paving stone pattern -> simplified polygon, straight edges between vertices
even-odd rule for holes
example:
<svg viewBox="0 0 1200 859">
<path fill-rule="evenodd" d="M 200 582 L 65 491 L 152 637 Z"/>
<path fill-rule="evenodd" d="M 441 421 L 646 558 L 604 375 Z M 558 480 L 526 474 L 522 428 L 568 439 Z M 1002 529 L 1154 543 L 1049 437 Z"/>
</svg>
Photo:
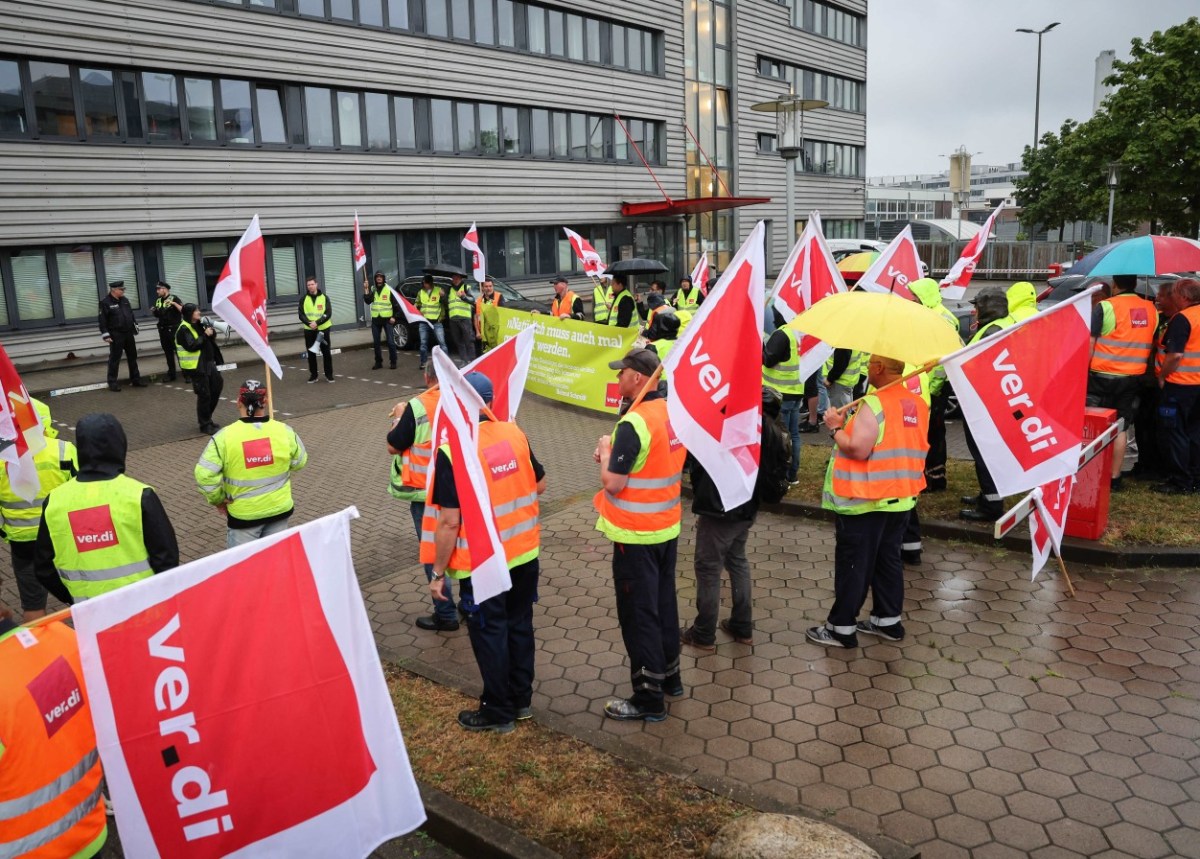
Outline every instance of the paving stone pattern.
<svg viewBox="0 0 1200 859">
<path fill-rule="evenodd" d="M 755 577 L 755 644 L 739 646 L 719 631 L 715 654 L 683 649 L 685 697 L 670 703 L 670 718 L 661 724 L 617 723 L 602 717 L 604 699 L 629 693 L 628 667 L 615 614 L 608 545 L 595 530 L 591 499 L 599 478 L 590 453 L 612 421 L 528 397 L 520 418 L 550 479 L 544 502 L 535 709 L 617 737 L 630 753 L 663 752 L 700 773 L 735 780 L 759 794 L 866 831 L 877 831 L 919 847 L 925 857 L 1200 857 L 1200 584 L 1189 571 L 1072 569 L 1077 595 L 1070 599 L 1056 576 L 1029 582 L 1029 556 L 928 541 L 922 566 L 907 570 L 906 640 L 897 644 L 863 637 L 858 651 L 826 650 L 804 641 L 804 627 L 821 622 L 832 598 L 832 526 L 800 518 L 762 515 L 748 543 Z M 395 374 L 370 373 L 368 353 L 340 355 L 338 384 L 303 385 L 304 372 L 289 370 L 278 397 L 310 451 L 310 465 L 295 481 L 298 523 L 354 503 L 363 515 L 353 526 L 354 558 L 379 644 L 387 654 L 436 666 L 461 678 L 461 687 L 477 694 L 480 684 L 465 631 L 444 635 L 417 630 L 412 622 L 429 609 L 408 511 L 386 493 L 385 415 L 392 399 L 418 383 L 415 358 L 407 353 Z M 185 390 L 160 386 L 158 390 L 83 394 L 53 403 L 63 419 L 117 401 L 134 443 L 128 473 L 159 488 L 189 560 L 224 546 L 224 524 L 195 491 L 190 471 L 205 439 L 189 433 L 193 397 Z M 679 556 L 679 609 L 685 624 L 694 617 L 693 518 L 685 513 Z M 3 598 L 15 601 L 7 555 L 2 562 Z"/>
</svg>

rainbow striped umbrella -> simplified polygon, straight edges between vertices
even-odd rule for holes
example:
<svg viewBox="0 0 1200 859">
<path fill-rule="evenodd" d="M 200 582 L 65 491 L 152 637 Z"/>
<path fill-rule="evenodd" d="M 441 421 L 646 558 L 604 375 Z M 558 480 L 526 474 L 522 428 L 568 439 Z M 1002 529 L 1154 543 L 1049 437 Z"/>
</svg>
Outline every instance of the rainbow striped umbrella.
<svg viewBox="0 0 1200 859">
<path fill-rule="evenodd" d="M 1153 275 L 1200 271 L 1200 241 L 1173 236 L 1147 235 L 1115 242 L 1097 249 L 1084 257 L 1069 269 L 1071 275 L 1077 274 L 1094 276 L 1129 275 Z"/>
</svg>

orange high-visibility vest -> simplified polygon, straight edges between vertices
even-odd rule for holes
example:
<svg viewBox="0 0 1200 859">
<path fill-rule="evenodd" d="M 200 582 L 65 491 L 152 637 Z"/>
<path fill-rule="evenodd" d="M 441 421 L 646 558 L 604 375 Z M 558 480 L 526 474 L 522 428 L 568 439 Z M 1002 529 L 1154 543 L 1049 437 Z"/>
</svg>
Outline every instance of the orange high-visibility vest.
<svg viewBox="0 0 1200 859">
<path fill-rule="evenodd" d="M 1090 371 L 1112 375 L 1141 375 L 1145 372 L 1150 360 L 1157 321 L 1157 312 L 1152 303 L 1134 294 L 1118 294 L 1106 300 L 1112 308 L 1115 322 L 1113 330 L 1097 339 L 1095 349 L 1090 362 Z"/>
<path fill-rule="evenodd" d="M 4 743 L 0 763 L 0 855 L 37 859 L 84 858 L 94 856 L 103 846 L 108 832 L 101 789 L 101 769 L 75 634 L 63 624 L 54 622 L 29 629 L 19 628 L 0 638 L 0 742 Z"/>
<path fill-rule="evenodd" d="M 512 422 L 481 421 L 478 457 L 487 480 L 490 505 L 495 512 L 497 529 L 504 548 L 509 569 L 538 557 L 540 542 L 539 506 L 536 477 L 533 470 L 528 442 L 523 432 Z M 430 485 L 422 525 L 420 559 L 421 563 L 433 563 L 436 556 L 435 535 L 439 508 L 431 503 L 433 493 Z M 460 574 L 469 574 L 472 566 L 465 532 L 460 529 L 447 569 Z M 460 493 L 471 488 L 459 486 Z"/>
<path fill-rule="evenodd" d="M 561 299 L 555 298 L 552 303 L 551 314 L 553 316 L 563 318 L 570 317 L 572 314 L 573 305 L 577 297 L 574 292 L 569 289 L 564 293 Z"/>
<path fill-rule="evenodd" d="M 424 409 L 424 413 L 417 418 L 417 441 L 401 454 L 401 480 L 404 486 L 422 490 L 427 489 L 427 479 L 433 447 L 432 436 L 430 432 L 421 433 L 422 424 L 431 425 L 440 399 L 440 389 L 432 389 L 424 392 L 416 398 Z"/>
<path fill-rule="evenodd" d="M 1200 385 L 1200 304 L 1183 309 L 1180 313 L 1188 319 L 1191 327 L 1190 335 L 1182 354 L 1182 359 L 1175 371 L 1170 374 L 1165 378 L 1166 382 L 1183 385 Z"/>
<path fill-rule="evenodd" d="M 902 385 L 881 389 L 873 394 L 881 404 L 883 416 L 882 437 L 866 460 L 853 460 L 836 450 L 832 475 L 832 488 L 837 497 L 874 500 L 912 497 L 920 493 L 926 486 L 924 470 L 928 444 L 929 409 L 921 399 Z M 857 413 L 846 424 L 845 431 L 849 434 Z"/>
<path fill-rule="evenodd" d="M 481 295 L 477 297 L 475 306 L 477 315 L 482 315 L 482 310 L 484 303 L 484 297 Z M 501 297 L 499 292 L 493 292 L 493 295 L 489 303 L 494 307 L 499 307 L 500 305 Z"/>
<path fill-rule="evenodd" d="M 597 528 L 615 542 L 638 544 L 653 544 L 665 542 L 678 536 L 681 518 L 680 483 L 686 451 L 669 424 L 665 399 L 658 398 L 640 403 L 623 416 L 617 424 L 628 423 L 632 425 L 642 442 L 638 459 L 642 462 L 629 475 L 626 485 L 619 493 L 612 494 L 602 489 L 594 498 L 594 505 L 599 514 Z"/>
<path fill-rule="evenodd" d="M 1165 336 L 1171 317 L 1160 318 L 1160 323 L 1156 331 L 1154 341 L 1154 369 L 1156 377 L 1161 374 L 1161 369 L 1165 360 Z"/>
</svg>

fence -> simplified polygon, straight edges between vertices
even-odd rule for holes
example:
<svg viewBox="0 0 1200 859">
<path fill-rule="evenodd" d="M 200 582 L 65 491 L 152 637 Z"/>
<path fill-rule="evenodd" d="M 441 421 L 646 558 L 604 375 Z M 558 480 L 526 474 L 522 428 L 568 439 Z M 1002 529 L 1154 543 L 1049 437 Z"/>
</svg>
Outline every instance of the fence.
<svg viewBox="0 0 1200 859">
<path fill-rule="evenodd" d="M 1049 277 L 1049 264 L 1073 260 L 1072 242 L 1013 242 L 989 241 L 975 269 L 975 277 L 982 279 L 1002 279 L 1023 276 L 1039 279 Z M 917 241 L 916 245 L 921 258 L 929 265 L 932 275 L 943 276 L 959 257 L 968 243 L 964 241 Z"/>
</svg>

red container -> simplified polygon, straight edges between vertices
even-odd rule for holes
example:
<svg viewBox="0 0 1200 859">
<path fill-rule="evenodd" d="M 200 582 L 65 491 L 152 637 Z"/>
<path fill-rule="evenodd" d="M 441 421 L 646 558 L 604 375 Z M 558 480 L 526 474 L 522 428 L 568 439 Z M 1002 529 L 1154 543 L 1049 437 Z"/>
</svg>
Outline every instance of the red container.
<svg viewBox="0 0 1200 859">
<path fill-rule="evenodd" d="M 1055 277 L 1060 276 L 1063 272 L 1063 265 L 1060 263 L 1050 263 L 1048 266 L 1049 273 L 1048 277 Z"/>
<path fill-rule="evenodd" d="M 1098 540 L 1106 530 L 1110 503 L 1111 468 L 1114 447 L 1110 443 L 1077 474 L 1077 481 L 1072 493 L 1065 529 L 1065 535 L 1090 540 Z M 1085 446 L 1117 420 L 1117 412 L 1112 409 L 1085 408 L 1083 436 Z"/>
</svg>

